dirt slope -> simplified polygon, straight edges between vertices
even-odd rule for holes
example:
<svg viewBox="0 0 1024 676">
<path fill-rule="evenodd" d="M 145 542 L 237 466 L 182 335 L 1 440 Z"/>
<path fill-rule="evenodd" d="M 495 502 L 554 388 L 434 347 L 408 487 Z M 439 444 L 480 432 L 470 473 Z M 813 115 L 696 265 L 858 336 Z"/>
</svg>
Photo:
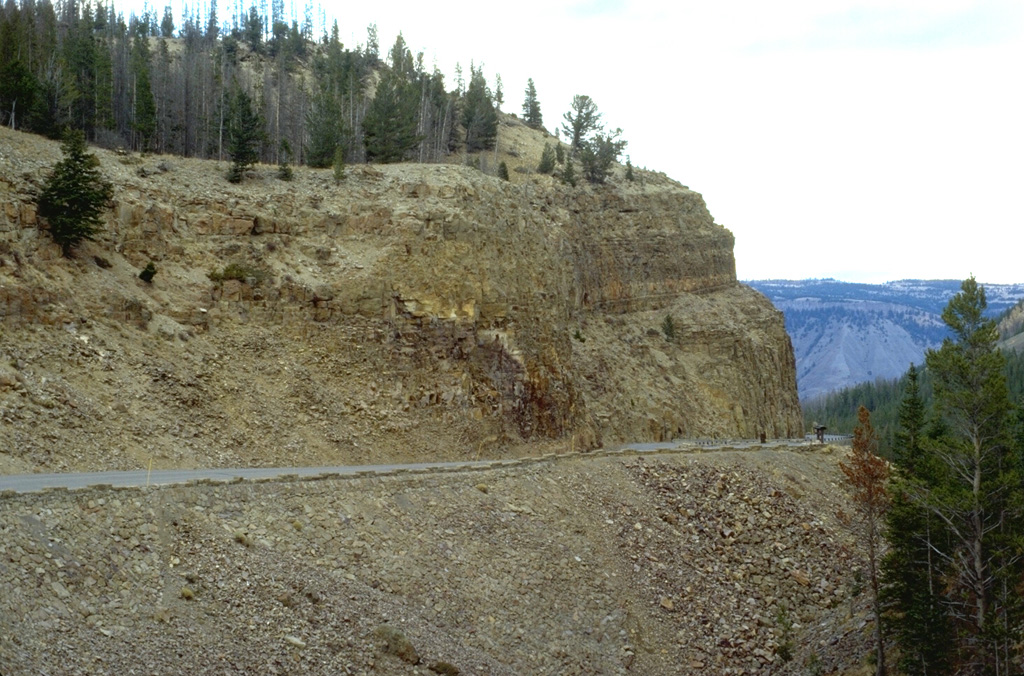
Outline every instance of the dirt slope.
<svg viewBox="0 0 1024 676">
<path fill-rule="evenodd" d="M 118 490 L 103 489 L 1 497 L 4 517 L 0 526 L 0 662 L 12 673 L 120 674 L 127 673 L 344 673 L 423 674 L 443 661 L 465 674 L 803 674 L 818 663 L 824 673 L 857 673 L 872 629 L 853 573 L 864 561 L 848 530 L 849 508 L 833 448 L 668 453 L 644 457 L 579 455 L 486 470 L 339 479 Z M 417 657 L 401 647 L 397 632 L 410 643 Z"/>
</svg>

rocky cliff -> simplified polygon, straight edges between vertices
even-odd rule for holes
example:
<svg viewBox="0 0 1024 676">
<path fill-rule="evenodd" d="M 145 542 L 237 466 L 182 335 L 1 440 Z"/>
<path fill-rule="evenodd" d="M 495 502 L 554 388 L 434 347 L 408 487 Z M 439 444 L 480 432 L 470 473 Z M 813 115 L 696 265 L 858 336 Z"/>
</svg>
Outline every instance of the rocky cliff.
<svg viewBox="0 0 1024 676">
<path fill-rule="evenodd" d="M 57 144 L 4 130 L 0 134 L 0 354 L 0 417 L 4 427 L 0 471 L 77 468 L 195 465 L 278 465 L 517 454 L 522 444 L 550 443 L 576 447 L 677 436 L 787 437 L 801 434 L 794 361 L 781 316 L 760 294 L 736 282 L 731 233 L 713 222 L 700 195 L 654 173 L 599 189 L 566 187 L 547 177 L 514 173 L 514 182 L 501 181 L 468 167 L 448 165 L 355 166 L 338 185 L 330 172 L 296 168 L 293 182 L 281 181 L 265 166 L 238 187 L 223 179 L 226 164 L 95 151 L 116 192 L 104 233 L 70 260 L 62 259 L 35 216 L 34 198 L 60 153 Z M 523 156 L 523 134 L 537 134 L 510 120 L 503 127 L 510 153 Z M 151 285 L 136 276 L 150 259 L 159 272 Z M 676 329 L 670 340 L 660 328 L 669 314 Z"/>
</svg>

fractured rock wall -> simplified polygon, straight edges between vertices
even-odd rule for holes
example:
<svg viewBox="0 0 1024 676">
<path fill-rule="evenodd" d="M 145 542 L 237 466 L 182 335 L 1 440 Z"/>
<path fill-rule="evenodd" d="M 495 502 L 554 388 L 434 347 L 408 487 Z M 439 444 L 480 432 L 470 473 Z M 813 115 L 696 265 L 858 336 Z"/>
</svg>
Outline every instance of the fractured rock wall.
<svg viewBox="0 0 1024 676">
<path fill-rule="evenodd" d="M 430 447 L 414 438 L 429 422 L 449 455 L 536 440 L 564 440 L 576 447 L 679 436 L 783 437 L 801 434 L 791 349 L 779 314 L 759 295 L 737 284 L 730 232 L 713 222 L 700 195 L 667 180 L 597 189 L 570 189 L 542 176 L 514 185 L 463 167 L 442 165 L 356 166 L 339 185 L 325 172 L 298 167 L 293 183 L 278 181 L 265 169 L 239 186 L 226 183 L 215 163 L 174 158 L 156 162 L 95 151 L 118 190 L 100 241 L 82 247 L 75 261 L 63 260 L 34 217 L 33 197 L 59 154 L 56 144 L 4 131 L 13 151 L 2 153 L 0 191 L 8 205 L 0 216 L 0 327 L 40 341 L 47 331 L 92 331 L 83 340 L 107 340 L 107 352 L 128 354 L 137 339 L 184 382 L 207 382 L 206 411 L 231 441 L 208 440 L 221 450 L 215 463 L 248 462 L 270 442 L 256 424 L 292 409 L 268 410 L 266 397 L 294 397 L 294 410 L 321 422 L 322 431 L 275 426 L 291 461 L 319 459 L 364 460 L 372 457 L 353 453 L 359 439 L 379 443 L 385 434 L 400 436 L 407 457 Z M 26 382 L 50 382 L 58 371 L 80 398 L 90 397 L 88 379 L 58 359 L 29 366 Z M 146 391 L 149 414 L 160 420 L 177 415 L 158 391 Z M 139 432 L 149 443 L 179 448 L 173 426 L 160 436 Z M 137 280 L 137 272 L 152 259 L 159 272 L 152 286 Z M 670 341 L 658 329 L 667 313 L 679 329 Z M 235 372 L 253 386 L 224 393 Z M 26 431 L 46 418 L 20 410 Z M 195 366 L 172 355 L 183 348 L 195 358 Z M 277 355 L 272 379 L 262 358 Z M 112 387 L 103 396 L 112 402 L 123 389 Z M 221 280 L 229 265 L 244 273 Z M 320 366 L 308 374 L 310 351 Z"/>
</svg>

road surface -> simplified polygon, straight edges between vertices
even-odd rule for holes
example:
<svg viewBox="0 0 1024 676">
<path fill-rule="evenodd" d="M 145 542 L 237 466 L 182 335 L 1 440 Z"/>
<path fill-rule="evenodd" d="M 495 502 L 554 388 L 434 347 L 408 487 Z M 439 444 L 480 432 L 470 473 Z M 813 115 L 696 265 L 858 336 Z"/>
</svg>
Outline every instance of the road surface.
<svg viewBox="0 0 1024 676">
<path fill-rule="evenodd" d="M 350 475 L 361 473 L 383 473 L 405 470 L 409 471 L 484 467 L 518 463 L 523 459 L 491 460 L 413 463 L 407 464 L 304 467 L 230 468 L 117 471 L 74 473 L 0 475 L 0 491 L 36 492 L 49 488 L 77 489 L 102 485 L 121 487 L 180 484 L 200 480 L 227 482 L 238 480 L 269 479 L 290 476 Z M 761 446 L 757 440 L 675 440 L 670 442 L 628 444 L 611 450 L 631 450 L 641 453 L 675 449 L 682 450 L 689 448 L 743 448 Z M 806 446 L 807 440 L 771 440 L 770 445 Z"/>
</svg>

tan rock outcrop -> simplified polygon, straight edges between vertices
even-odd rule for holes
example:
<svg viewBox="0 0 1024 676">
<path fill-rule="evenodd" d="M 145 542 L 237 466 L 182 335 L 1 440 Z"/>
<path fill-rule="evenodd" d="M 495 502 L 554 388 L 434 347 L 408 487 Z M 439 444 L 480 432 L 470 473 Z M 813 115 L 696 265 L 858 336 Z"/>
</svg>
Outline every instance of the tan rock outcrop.
<svg viewBox="0 0 1024 676">
<path fill-rule="evenodd" d="M 136 172 L 119 157 L 98 149 L 102 168 L 118 187 L 104 234 L 68 262 L 32 220 L 33 192 L 60 154 L 55 144 L 3 130 L 14 151 L 0 158 L 1 192 L 11 203 L 0 216 L 0 322 L 19 340 L 48 340 L 30 327 L 89 323 L 124 355 L 140 345 L 183 370 L 182 379 L 199 378 L 204 369 L 172 355 L 183 348 L 205 364 L 228 357 L 239 378 L 260 385 L 266 370 L 260 350 L 229 353 L 239 345 L 272 344 L 280 368 L 260 399 L 311 386 L 327 413 L 322 428 L 295 434 L 291 460 L 359 459 L 338 451 L 340 441 L 394 434 L 403 441 L 435 425 L 437 453 L 456 456 L 538 440 L 558 440 L 578 448 L 619 441 L 659 440 L 675 436 L 786 437 L 801 434 L 793 358 L 781 317 L 761 295 L 737 283 L 731 233 L 713 221 L 700 195 L 666 179 L 577 190 L 537 176 L 514 185 L 457 165 L 356 166 L 339 185 L 324 172 L 299 167 L 292 183 L 275 180 L 269 170 L 237 187 L 225 181 L 217 164 L 176 158 L 163 173 Z M 256 413 L 283 421 L 303 406 L 273 410 L 241 393 L 228 408 L 222 400 L 225 371 L 204 380 L 211 395 L 196 418 L 222 421 L 233 442 L 215 441 L 224 451 L 191 462 L 243 462 L 271 442 L 247 419 Z M 159 419 L 177 415 L 160 390 L 147 393 L 149 414 Z M 115 398 L 116 391 L 90 393 L 85 374 L 65 373 L 69 388 L 86 396 Z M 297 368 L 305 349 L 337 367 Z M 151 287 L 135 276 L 150 259 L 160 271 Z M 219 282 L 206 277 L 232 264 L 245 273 Z M 146 441 L 175 447 L 174 430 Z M 670 341 L 659 327 L 670 314 L 677 330 Z M 403 443 L 405 456 L 421 454 L 425 444 Z M 113 330 L 126 323 L 142 335 Z M 64 370 L 58 358 L 42 369 Z M 99 423 L 85 434 L 104 435 Z M 109 267 L 92 265 L 98 255 Z"/>
</svg>

